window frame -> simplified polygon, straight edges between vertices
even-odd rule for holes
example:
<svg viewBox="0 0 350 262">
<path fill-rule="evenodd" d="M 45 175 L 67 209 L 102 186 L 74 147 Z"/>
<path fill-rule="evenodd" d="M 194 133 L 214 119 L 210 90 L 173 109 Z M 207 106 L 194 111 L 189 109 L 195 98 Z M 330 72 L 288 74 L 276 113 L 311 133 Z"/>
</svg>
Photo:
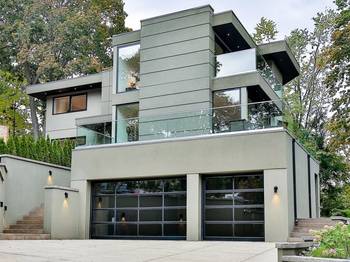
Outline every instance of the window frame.
<svg viewBox="0 0 350 262">
<path fill-rule="evenodd" d="M 135 41 L 130 43 L 118 45 L 116 48 L 116 60 L 117 58 L 116 65 L 116 83 L 115 81 L 116 87 L 116 91 L 115 89 L 116 94 L 129 92 L 133 92 L 139 90 L 139 88 L 135 88 L 135 90 L 132 90 L 126 91 L 126 89 L 123 91 L 119 91 L 119 69 L 120 71 L 119 64 L 119 52 L 120 48 L 123 48 L 135 45 L 139 45 L 140 46 L 139 50 L 141 50 L 141 48 L 140 41 Z M 140 63 L 141 65 L 141 61 L 140 59 Z M 140 72 L 139 73 L 140 75 Z"/>
<path fill-rule="evenodd" d="M 73 94 L 57 96 L 52 97 L 52 115 L 57 115 L 70 113 L 74 113 L 78 112 L 87 111 L 88 103 L 88 92 L 84 92 L 84 93 Z M 69 109 L 67 112 L 55 113 L 55 101 L 57 98 L 61 98 L 62 97 L 68 97 L 69 99 Z M 82 96 L 80 95 L 85 95 L 85 109 L 77 110 L 72 111 L 72 97 L 77 96 Z"/>
</svg>

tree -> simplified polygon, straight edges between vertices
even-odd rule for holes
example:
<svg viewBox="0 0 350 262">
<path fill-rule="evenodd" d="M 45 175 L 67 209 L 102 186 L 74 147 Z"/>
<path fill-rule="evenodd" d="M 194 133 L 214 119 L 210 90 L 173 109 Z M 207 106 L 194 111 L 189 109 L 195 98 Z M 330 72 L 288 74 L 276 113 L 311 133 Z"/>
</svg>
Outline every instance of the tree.
<svg viewBox="0 0 350 262">
<path fill-rule="evenodd" d="M 338 7 L 338 15 L 335 21 L 335 29 L 332 35 L 332 42 L 329 48 L 325 53 L 330 69 L 327 79 L 327 83 L 328 91 L 334 98 L 332 102 L 332 115 L 330 123 L 328 125 L 328 129 L 331 133 L 330 138 L 330 146 L 350 162 L 350 43 L 350 1 L 341 0 L 337 0 L 336 3 Z"/>
<path fill-rule="evenodd" d="M 5 59 L 0 61 L 0 69 L 6 69 L 26 80 L 26 84 L 34 84 L 98 72 L 104 68 L 112 65 L 111 54 L 111 37 L 115 34 L 126 31 L 124 23 L 126 15 L 124 11 L 124 4 L 122 0 L 81 0 L 73 1 L 51 0 L 0 0 L 0 57 Z M 38 112 L 42 112 L 44 107 L 37 99 L 29 98 L 29 105 L 34 137 L 38 137 L 40 133 L 40 124 L 42 119 L 38 119 Z"/>
<path fill-rule="evenodd" d="M 26 105 L 28 105 L 28 99 L 26 95 L 22 92 L 21 87 L 24 83 L 10 73 L 6 72 L 0 71 L 0 124 L 3 125 L 8 126 L 12 135 L 20 134 L 24 134 L 28 129 L 28 125 L 27 121 L 28 115 L 25 109 Z"/>
<path fill-rule="evenodd" d="M 267 43 L 270 42 L 275 39 L 278 32 L 277 28 L 277 24 L 272 20 L 268 19 L 262 16 L 259 22 L 256 26 L 255 29 L 255 33 L 253 34 L 253 38 L 257 44 Z"/>
</svg>

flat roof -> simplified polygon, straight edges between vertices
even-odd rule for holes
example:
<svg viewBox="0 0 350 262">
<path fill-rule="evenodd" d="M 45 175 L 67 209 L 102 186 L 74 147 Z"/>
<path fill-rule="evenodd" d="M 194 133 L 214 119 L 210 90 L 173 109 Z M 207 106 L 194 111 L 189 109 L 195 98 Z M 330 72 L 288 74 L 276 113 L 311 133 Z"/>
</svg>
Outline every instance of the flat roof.
<svg viewBox="0 0 350 262">
<path fill-rule="evenodd" d="M 89 89 L 93 89 L 101 86 L 100 83 L 102 83 L 102 76 L 103 72 L 94 74 L 67 79 L 58 80 L 45 83 L 41 84 L 30 85 L 26 87 L 26 93 L 31 96 L 35 97 L 39 99 L 42 99 L 49 95 L 59 94 L 59 93 Z"/>
<path fill-rule="evenodd" d="M 282 73 L 283 77 L 283 84 L 287 83 L 296 77 L 300 74 L 300 67 L 288 44 L 286 40 L 279 40 L 281 41 L 276 41 L 259 45 L 258 48 L 260 54 L 264 56 L 264 58 L 274 61 L 276 65 Z"/>
</svg>

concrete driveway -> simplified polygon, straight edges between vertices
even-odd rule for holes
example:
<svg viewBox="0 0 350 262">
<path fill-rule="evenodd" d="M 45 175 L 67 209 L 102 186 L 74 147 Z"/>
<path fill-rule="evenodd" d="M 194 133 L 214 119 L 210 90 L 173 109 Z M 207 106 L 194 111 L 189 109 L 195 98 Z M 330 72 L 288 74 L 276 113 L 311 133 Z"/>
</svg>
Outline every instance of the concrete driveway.
<svg viewBox="0 0 350 262">
<path fill-rule="evenodd" d="M 220 262 L 277 262 L 277 250 L 274 243 L 240 242 L 211 242 L 203 241 L 199 242 L 181 241 L 162 241 L 140 240 L 37 240 L 33 241 L 27 240 L 16 240 L 10 241 L 0 240 L 0 261 L 82 261 L 86 262 L 89 261 L 138 262 L 142 261 L 167 262 L 181 261 Z"/>
</svg>

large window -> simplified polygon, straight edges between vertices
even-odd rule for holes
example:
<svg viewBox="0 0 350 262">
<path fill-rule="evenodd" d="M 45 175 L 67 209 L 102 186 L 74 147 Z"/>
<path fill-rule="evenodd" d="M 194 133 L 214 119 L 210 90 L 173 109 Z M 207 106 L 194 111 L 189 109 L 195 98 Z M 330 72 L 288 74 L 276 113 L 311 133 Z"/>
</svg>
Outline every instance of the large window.
<svg viewBox="0 0 350 262">
<path fill-rule="evenodd" d="M 56 97 L 53 98 L 53 114 L 59 114 L 72 112 L 76 112 L 83 111 L 87 109 L 87 94 L 85 93 L 83 94 L 71 95 Z"/>
<path fill-rule="evenodd" d="M 92 187 L 92 215 L 91 234 L 92 238 L 161 238 L 184 239 L 186 234 L 186 177 L 149 180 L 140 180 L 100 182 L 94 183 Z"/>
<path fill-rule="evenodd" d="M 126 142 L 137 141 L 139 137 L 139 118 L 138 120 L 139 112 L 139 104 L 137 103 L 134 103 L 130 104 L 120 105 L 116 107 L 116 128 L 115 126 L 116 134 L 116 142 Z"/>
<path fill-rule="evenodd" d="M 241 116 L 240 93 L 240 89 L 229 89 L 231 90 L 226 90 L 213 92 L 213 129 L 215 133 L 235 131 L 236 126 L 240 124 Z"/>
<path fill-rule="evenodd" d="M 140 74 L 140 44 L 135 44 L 126 46 L 118 47 L 118 60 L 117 69 L 118 67 L 117 76 L 117 92 L 122 92 L 135 90 L 139 88 Z"/>
<path fill-rule="evenodd" d="M 264 241 L 264 200 L 263 175 L 259 174 L 241 174 L 243 175 L 219 176 L 212 176 L 204 178 L 204 239 L 211 239 L 244 240 L 255 240 Z"/>
</svg>

